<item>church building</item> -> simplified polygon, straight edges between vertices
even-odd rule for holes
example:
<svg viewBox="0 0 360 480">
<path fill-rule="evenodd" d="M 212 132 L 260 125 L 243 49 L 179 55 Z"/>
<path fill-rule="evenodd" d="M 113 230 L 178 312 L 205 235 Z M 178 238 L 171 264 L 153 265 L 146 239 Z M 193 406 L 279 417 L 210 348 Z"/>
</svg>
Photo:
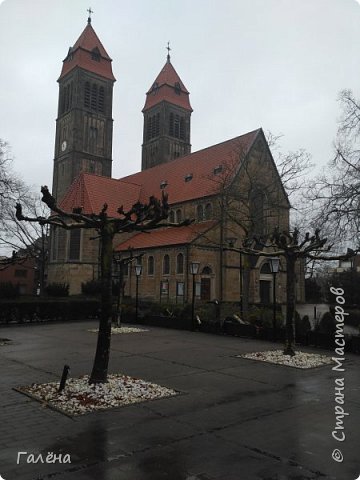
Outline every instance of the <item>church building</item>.
<svg viewBox="0 0 360 480">
<path fill-rule="evenodd" d="M 119 234 L 114 241 L 114 256 L 118 265 L 125 259 L 126 267 L 122 274 L 124 294 L 133 298 L 137 282 L 139 297 L 164 302 L 185 303 L 191 301 L 193 280 L 197 299 L 204 301 L 219 300 L 263 304 L 272 303 L 274 279 L 269 262 L 265 257 L 248 257 L 235 250 L 244 237 L 265 236 L 276 227 L 288 230 L 290 205 L 265 137 L 261 128 L 195 152 L 191 153 L 191 108 L 189 92 L 172 64 L 169 52 L 162 70 L 147 91 L 143 113 L 144 118 L 141 171 L 119 179 L 112 178 L 112 138 L 113 134 L 112 95 L 115 80 L 111 65 L 112 61 L 95 32 L 89 18 L 86 27 L 65 58 L 59 80 L 59 99 L 56 129 L 53 183 L 53 194 L 62 208 L 68 211 L 81 207 L 84 214 L 99 213 L 104 203 L 108 204 L 108 215 L 118 216 L 117 209 L 122 205 L 125 211 L 137 202 L 146 203 L 151 195 L 160 198 L 164 190 L 169 197 L 171 223 L 192 219 L 192 224 L 179 227 L 166 227 L 147 233 Z M 99 242 L 95 231 L 52 228 L 47 282 L 69 283 L 71 295 L 81 293 L 81 284 L 99 278 Z M 276 281 L 276 301 L 284 304 L 286 289 L 286 266 L 281 259 Z M 297 300 L 304 301 L 303 275 L 299 270 Z M 132 258 L 142 265 L 141 275 L 136 279 Z M 190 264 L 195 263 L 199 267 L 196 275 L 191 275 Z"/>
</svg>

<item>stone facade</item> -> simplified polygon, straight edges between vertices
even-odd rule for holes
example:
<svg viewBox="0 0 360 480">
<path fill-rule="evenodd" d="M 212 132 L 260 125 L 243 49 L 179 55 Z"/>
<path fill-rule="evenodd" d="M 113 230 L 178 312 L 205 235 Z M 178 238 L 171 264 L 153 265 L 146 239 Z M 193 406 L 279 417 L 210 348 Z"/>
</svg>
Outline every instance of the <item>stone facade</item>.
<svg viewBox="0 0 360 480">
<path fill-rule="evenodd" d="M 138 281 L 140 298 L 176 303 L 191 302 L 194 279 L 196 286 L 196 297 L 205 302 L 215 299 L 234 302 L 246 299 L 250 303 L 271 303 L 275 277 L 269 272 L 268 261 L 263 257 L 247 257 L 231 250 L 231 238 L 238 247 L 244 238 L 265 237 L 276 227 L 289 229 L 289 202 L 264 135 L 261 129 L 194 153 L 190 155 L 190 118 L 192 110 L 189 101 L 189 94 L 174 69 L 168 56 L 165 66 L 148 92 L 144 109 L 144 137 L 142 155 L 142 171 L 119 180 L 136 201 L 146 201 L 142 195 L 160 197 L 163 189 L 169 193 L 170 208 L 169 223 L 179 223 L 186 219 L 194 219 L 192 226 L 178 230 L 174 227 L 152 233 L 120 234 L 114 239 L 114 249 L 119 261 L 132 257 L 141 258 L 143 269 Z M 60 199 L 66 192 L 65 199 L 74 198 L 74 204 L 66 203 L 72 208 L 83 207 L 87 197 L 89 213 L 100 213 L 92 210 L 91 197 L 110 204 L 113 212 L 128 200 L 117 190 L 119 198 L 113 198 L 115 179 L 111 179 L 112 117 L 112 91 L 114 79 L 109 69 L 110 60 L 103 49 L 100 60 L 106 62 L 104 71 L 99 72 L 97 63 L 90 63 L 90 70 L 80 62 L 69 69 L 66 62 L 73 61 L 71 50 L 65 62 L 60 80 L 59 111 L 56 131 L 53 193 Z M 58 228 L 51 231 L 50 259 L 48 271 L 48 282 L 70 283 L 70 294 L 80 294 L 82 283 L 99 278 L 99 243 L 96 232 L 88 230 L 65 231 Z M 79 192 L 69 197 L 76 181 L 69 187 L 71 183 L 82 171 L 106 177 L 112 184 L 80 183 Z M 134 297 L 137 288 L 133 261 L 122 274 L 125 295 Z M 283 261 L 276 277 L 276 299 L 278 303 L 285 303 L 286 279 L 286 266 Z M 87 27 L 73 49 L 82 42 L 88 47 L 90 41 L 98 40 L 91 26 Z M 298 301 L 304 301 L 304 284 L 303 265 L 298 265 Z M 198 274 L 193 278 L 189 266 L 192 261 L 200 262 Z M 95 84 L 97 93 L 97 103 L 92 103 L 92 89 Z M 114 269 L 114 280 L 119 279 L 119 273 Z"/>
</svg>

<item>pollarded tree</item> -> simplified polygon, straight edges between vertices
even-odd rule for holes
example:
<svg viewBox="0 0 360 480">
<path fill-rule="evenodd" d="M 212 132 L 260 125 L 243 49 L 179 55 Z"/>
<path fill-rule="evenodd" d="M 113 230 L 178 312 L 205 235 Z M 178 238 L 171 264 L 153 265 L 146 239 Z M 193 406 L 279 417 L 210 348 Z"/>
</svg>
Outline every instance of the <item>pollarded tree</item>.
<svg viewBox="0 0 360 480">
<path fill-rule="evenodd" d="M 16 205 L 16 216 L 19 221 L 24 221 L 46 225 L 56 226 L 67 230 L 82 229 L 93 229 L 97 231 L 100 239 L 101 285 L 101 311 L 96 352 L 89 383 L 103 383 L 107 381 L 107 376 L 110 351 L 112 308 L 112 277 L 113 243 L 115 235 L 124 232 L 148 231 L 165 226 L 176 226 L 185 225 L 190 222 L 186 220 L 180 224 L 170 224 L 164 221 L 168 218 L 168 206 L 167 195 L 163 192 L 161 201 L 151 196 L 147 204 L 137 203 L 126 213 L 121 205 L 117 210 L 119 217 L 108 217 L 106 202 L 99 214 L 87 214 L 82 212 L 82 208 L 77 208 L 70 212 L 65 211 L 58 206 L 56 200 L 50 193 L 46 186 L 41 188 L 42 200 L 53 213 L 47 217 L 41 216 L 31 217 L 23 215 L 21 203 Z"/>
<path fill-rule="evenodd" d="M 287 308 L 285 329 L 286 327 L 284 355 L 295 356 L 294 344 L 295 340 L 294 335 L 294 323 L 296 292 L 296 262 L 304 260 L 320 260 L 324 261 L 345 260 L 354 256 L 357 253 L 349 248 L 347 253 L 343 255 L 330 255 L 332 245 L 327 245 L 327 238 L 321 238 L 319 229 L 312 236 L 308 231 L 302 239 L 300 236 L 300 232 L 296 227 L 293 232 L 275 229 L 268 241 L 258 238 L 254 239 L 258 247 L 248 246 L 249 242 L 245 243 L 241 248 L 241 252 L 247 255 L 267 257 L 272 257 L 276 256 L 285 258 L 286 268 L 286 304 Z"/>
</svg>

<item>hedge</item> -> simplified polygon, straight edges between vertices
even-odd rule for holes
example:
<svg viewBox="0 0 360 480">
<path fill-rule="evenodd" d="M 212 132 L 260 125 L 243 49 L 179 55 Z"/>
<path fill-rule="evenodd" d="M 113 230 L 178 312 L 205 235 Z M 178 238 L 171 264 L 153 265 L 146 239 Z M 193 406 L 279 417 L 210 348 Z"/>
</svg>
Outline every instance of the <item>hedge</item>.
<svg viewBox="0 0 360 480">
<path fill-rule="evenodd" d="M 0 301 L 0 324 L 21 323 L 43 321 L 58 321 L 81 320 L 97 317 L 100 310 L 100 301 L 96 299 L 74 299 L 67 298 L 63 299 L 55 298 L 40 298 L 34 297 L 30 299 L 21 298 L 15 301 L 7 300 Z"/>
</svg>

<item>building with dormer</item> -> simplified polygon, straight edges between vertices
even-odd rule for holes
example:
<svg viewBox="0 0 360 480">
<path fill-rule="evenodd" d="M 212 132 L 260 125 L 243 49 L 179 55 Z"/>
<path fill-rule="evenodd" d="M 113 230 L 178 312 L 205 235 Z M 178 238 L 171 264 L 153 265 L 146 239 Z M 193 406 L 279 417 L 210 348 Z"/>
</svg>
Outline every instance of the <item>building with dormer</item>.
<svg viewBox="0 0 360 480">
<path fill-rule="evenodd" d="M 83 213 L 99 213 L 104 203 L 108 204 L 108 215 L 117 216 L 117 209 L 122 205 L 125 211 L 137 202 L 147 202 L 150 196 L 160 198 L 163 191 L 168 192 L 170 207 L 170 222 L 180 222 L 186 218 L 195 220 L 189 226 L 160 228 L 150 233 L 119 234 L 114 243 L 114 251 L 119 260 L 133 256 L 140 259 L 143 267 L 139 285 L 139 297 L 155 300 L 180 303 L 190 301 L 192 281 L 196 281 L 196 296 L 202 300 L 241 301 L 245 298 L 250 303 L 271 303 L 274 280 L 265 257 L 248 258 L 229 248 L 230 244 L 255 235 L 264 237 L 276 227 L 288 230 L 290 205 L 265 137 L 261 128 L 191 154 L 191 109 L 189 92 L 174 67 L 168 54 L 164 66 L 146 94 L 143 112 L 144 118 L 141 171 L 119 179 L 111 178 L 113 124 L 112 117 L 112 92 L 115 79 L 111 67 L 111 60 L 95 32 L 89 19 L 84 31 L 66 56 L 59 80 L 59 99 L 54 166 L 53 193 L 63 209 L 70 211 L 81 206 Z M 99 244 L 95 232 L 84 230 L 68 230 L 52 229 L 48 281 L 69 283 L 71 294 L 81 293 L 81 284 L 99 277 Z M 278 302 L 285 302 L 285 277 L 286 265 L 282 264 L 276 282 L 276 297 Z M 124 273 L 124 294 L 130 296 L 135 295 L 135 274 L 130 266 Z M 298 283 L 298 300 L 303 301 L 303 276 L 299 270 Z M 194 261 L 199 262 L 199 271 L 195 280 L 190 273 L 189 264 Z"/>
</svg>

